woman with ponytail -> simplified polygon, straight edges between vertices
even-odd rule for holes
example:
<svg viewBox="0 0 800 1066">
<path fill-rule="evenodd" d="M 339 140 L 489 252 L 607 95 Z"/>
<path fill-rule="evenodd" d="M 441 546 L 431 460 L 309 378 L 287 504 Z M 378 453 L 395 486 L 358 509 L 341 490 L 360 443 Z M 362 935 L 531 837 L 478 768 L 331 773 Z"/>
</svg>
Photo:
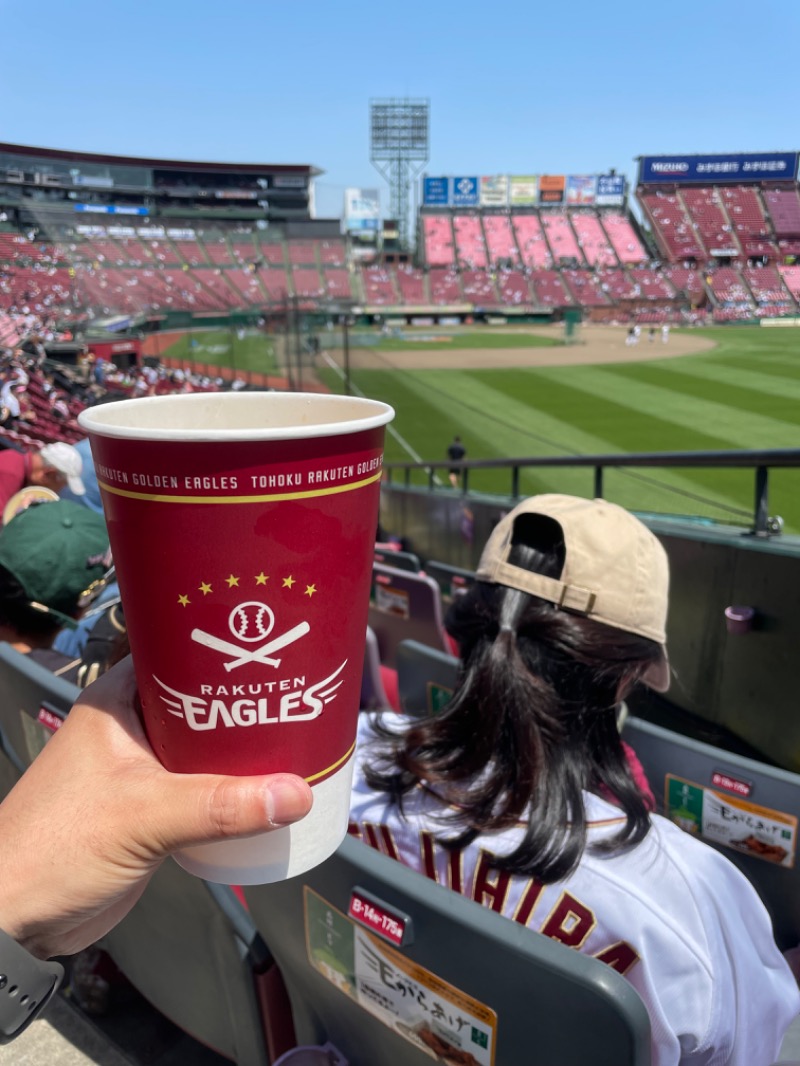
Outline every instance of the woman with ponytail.
<svg viewBox="0 0 800 1066">
<path fill-rule="evenodd" d="M 501 520 L 483 550 L 475 585 L 452 604 L 445 624 L 460 648 L 461 666 L 457 689 L 444 711 L 431 718 L 411 721 L 389 714 L 365 720 L 360 733 L 350 832 L 399 861 L 525 926 L 601 959 L 630 978 L 651 1014 L 654 1066 L 766 1066 L 776 1059 L 783 1034 L 800 1007 L 797 986 L 775 944 L 768 916 L 750 883 L 722 856 L 655 814 L 636 779 L 616 726 L 619 705 L 639 682 L 664 692 L 670 683 L 665 634 L 669 569 L 661 542 L 630 513 L 606 501 L 547 494 L 526 500 Z"/>
</svg>

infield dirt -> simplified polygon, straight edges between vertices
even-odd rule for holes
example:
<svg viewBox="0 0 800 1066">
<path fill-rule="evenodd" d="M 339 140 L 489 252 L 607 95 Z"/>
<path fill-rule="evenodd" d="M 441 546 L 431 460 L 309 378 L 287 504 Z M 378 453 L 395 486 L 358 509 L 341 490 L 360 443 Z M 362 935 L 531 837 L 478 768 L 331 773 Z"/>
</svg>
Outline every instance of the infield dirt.
<svg viewBox="0 0 800 1066">
<path fill-rule="evenodd" d="M 693 355 L 714 348 L 716 343 L 693 332 L 671 333 L 666 344 L 662 342 L 659 329 L 654 342 L 649 341 L 646 326 L 637 345 L 626 346 L 627 327 L 591 326 L 582 326 L 579 344 L 547 347 L 515 348 L 490 347 L 482 348 L 458 348 L 458 338 L 434 350 L 415 350 L 413 337 L 409 337 L 407 350 L 380 350 L 376 348 L 350 348 L 350 365 L 352 369 L 396 369 L 400 370 L 441 369 L 463 370 L 563 366 L 638 362 Z M 561 327 L 528 329 L 534 335 L 555 338 L 561 336 Z M 343 356 L 341 350 L 333 350 L 328 353 L 341 367 Z"/>
</svg>

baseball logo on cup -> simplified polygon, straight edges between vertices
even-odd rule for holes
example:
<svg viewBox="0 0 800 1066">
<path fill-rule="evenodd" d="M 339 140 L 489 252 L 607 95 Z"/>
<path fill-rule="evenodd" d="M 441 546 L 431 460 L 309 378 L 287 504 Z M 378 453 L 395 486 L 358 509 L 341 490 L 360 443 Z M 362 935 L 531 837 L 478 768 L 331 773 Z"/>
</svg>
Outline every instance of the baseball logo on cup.
<svg viewBox="0 0 800 1066">
<path fill-rule="evenodd" d="M 274 625 L 274 614 L 267 604 L 256 601 L 246 601 L 236 606 L 231 612 L 228 623 L 232 634 L 239 639 L 248 642 L 253 642 L 269 635 Z"/>
</svg>

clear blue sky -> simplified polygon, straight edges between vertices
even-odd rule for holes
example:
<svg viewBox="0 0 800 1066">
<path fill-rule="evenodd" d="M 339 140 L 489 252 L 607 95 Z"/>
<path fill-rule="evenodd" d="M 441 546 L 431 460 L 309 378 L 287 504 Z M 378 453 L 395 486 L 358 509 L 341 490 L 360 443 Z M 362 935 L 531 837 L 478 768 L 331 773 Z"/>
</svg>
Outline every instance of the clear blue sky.
<svg viewBox="0 0 800 1066">
<path fill-rule="evenodd" d="M 800 36 L 800 5 L 794 0 L 697 0 L 658 4 L 579 0 L 468 2 L 408 0 L 395 4 L 318 0 L 275 2 L 153 0 L 0 0 L 0 140 L 67 149 L 220 161 L 313 163 L 327 171 L 317 184 L 318 215 L 340 215 L 345 185 L 385 186 L 369 162 L 368 105 L 370 97 L 411 96 L 431 99 L 430 174 L 593 173 L 615 168 L 634 177 L 636 154 L 800 148 L 798 77 L 793 56 Z"/>
</svg>

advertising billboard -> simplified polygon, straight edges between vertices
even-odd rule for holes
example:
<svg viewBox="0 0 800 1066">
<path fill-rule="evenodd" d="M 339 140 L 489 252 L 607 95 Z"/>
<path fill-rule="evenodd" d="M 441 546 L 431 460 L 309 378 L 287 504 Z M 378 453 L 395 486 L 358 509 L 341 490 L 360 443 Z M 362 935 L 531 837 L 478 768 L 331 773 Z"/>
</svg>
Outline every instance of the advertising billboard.
<svg viewBox="0 0 800 1066">
<path fill-rule="evenodd" d="M 770 180 L 792 181 L 797 177 L 798 161 L 798 152 L 781 152 L 777 153 L 741 153 L 726 155 L 699 155 L 644 157 L 640 159 L 639 184 L 669 183 L 674 184 L 701 183 L 705 184 L 755 182 Z"/>
<path fill-rule="evenodd" d="M 595 203 L 597 186 L 597 178 L 593 175 L 571 175 L 567 177 L 566 190 L 566 200 L 569 205 L 591 205 Z"/>
<path fill-rule="evenodd" d="M 482 176 L 480 180 L 480 205 L 490 207 L 494 206 L 505 207 L 508 203 L 509 181 L 507 175 L 495 175 L 493 176 Z"/>
<path fill-rule="evenodd" d="M 564 202 L 565 188 L 566 181 L 564 175 L 542 175 L 539 179 L 539 200 L 540 204 L 559 204 Z"/>
<path fill-rule="evenodd" d="M 449 203 L 449 178 L 445 177 L 431 177 L 423 176 L 422 201 L 423 206 L 437 206 L 446 207 Z"/>
<path fill-rule="evenodd" d="M 477 206 L 479 201 L 479 184 L 477 176 L 471 177 L 456 176 L 452 178 L 451 197 L 451 206 L 458 207 Z"/>
<path fill-rule="evenodd" d="M 75 203 L 74 207 L 75 211 L 85 213 L 96 213 L 120 215 L 132 215 L 147 216 L 149 213 L 149 208 L 145 206 L 108 205 Z"/>
<path fill-rule="evenodd" d="M 597 188 L 595 202 L 597 206 L 623 206 L 625 199 L 625 179 L 623 175 L 598 175 L 597 180 Z"/>
<path fill-rule="evenodd" d="M 350 187 L 345 189 L 344 212 L 345 232 L 350 233 L 356 233 L 366 237 L 375 235 L 379 229 L 380 209 L 380 201 L 378 189 L 367 189 Z"/>
<path fill-rule="evenodd" d="M 510 186 L 510 202 L 512 206 L 531 206 L 536 204 L 538 195 L 538 177 L 534 175 L 512 175 L 509 180 Z"/>
</svg>

